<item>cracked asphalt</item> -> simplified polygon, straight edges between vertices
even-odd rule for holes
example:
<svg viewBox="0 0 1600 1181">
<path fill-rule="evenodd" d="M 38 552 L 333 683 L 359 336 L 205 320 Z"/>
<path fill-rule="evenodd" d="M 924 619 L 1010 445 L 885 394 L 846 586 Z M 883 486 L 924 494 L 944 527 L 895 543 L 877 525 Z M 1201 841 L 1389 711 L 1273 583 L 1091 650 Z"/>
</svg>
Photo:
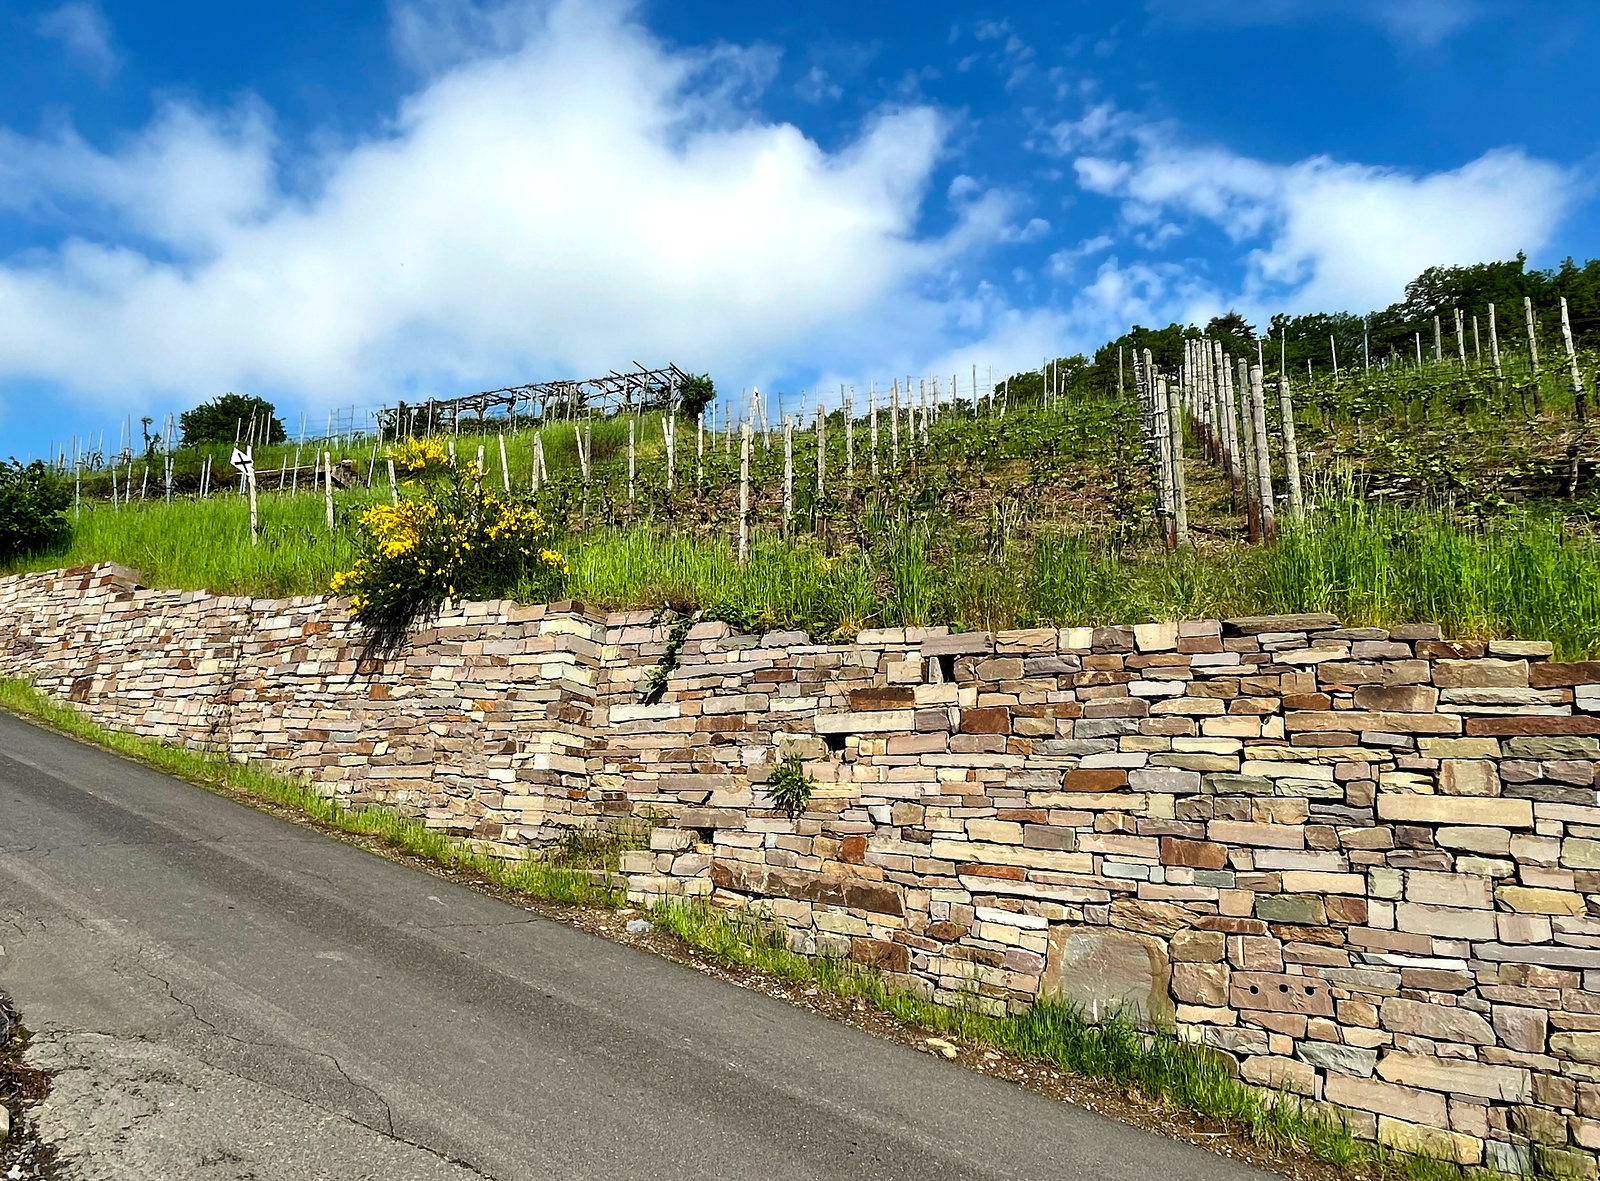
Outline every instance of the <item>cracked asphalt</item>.
<svg viewBox="0 0 1600 1181">
<path fill-rule="evenodd" d="M 919 1053 L 656 957 L 580 933 L 0 714 L 0 976 L 34 1033 L 30 1061 L 55 1073 L 51 1096 L 33 1116 L 70 1178 L 328 1181 L 493 1178 L 889 1178 L 925 1181 L 959 1178 L 1240 1181 L 1266 1174 Z"/>
</svg>

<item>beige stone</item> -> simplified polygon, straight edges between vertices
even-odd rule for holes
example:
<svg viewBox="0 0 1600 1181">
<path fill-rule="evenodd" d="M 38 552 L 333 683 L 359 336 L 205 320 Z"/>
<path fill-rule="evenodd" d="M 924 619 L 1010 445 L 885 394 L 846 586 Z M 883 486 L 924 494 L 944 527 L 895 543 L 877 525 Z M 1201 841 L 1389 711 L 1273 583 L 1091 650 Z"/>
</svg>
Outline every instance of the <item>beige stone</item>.
<svg viewBox="0 0 1600 1181">
<path fill-rule="evenodd" d="M 1454 826 L 1485 826 L 1530 828 L 1533 822 L 1532 805 L 1528 800 L 1514 799 L 1426 796 L 1396 793 L 1381 793 L 1377 801 L 1379 819 L 1409 823 L 1448 824 Z"/>
<path fill-rule="evenodd" d="M 1386 1080 L 1427 1090 L 1470 1095 L 1509 1102 L 1527 1102 L 1531 1091 L 1531 1075 L 1527 1069 L 1398 1052 L 1393 1052 L 1380 1059 L 1377 1073 Z"/>
</svg>

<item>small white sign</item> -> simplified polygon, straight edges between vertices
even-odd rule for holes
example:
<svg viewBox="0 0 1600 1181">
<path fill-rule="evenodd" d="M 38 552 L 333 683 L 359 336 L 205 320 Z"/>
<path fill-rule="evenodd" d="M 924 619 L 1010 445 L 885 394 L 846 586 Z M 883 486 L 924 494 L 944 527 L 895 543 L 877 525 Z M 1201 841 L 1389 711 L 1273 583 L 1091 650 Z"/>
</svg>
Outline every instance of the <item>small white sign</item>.
<svg viewBox="0 0 1600 1181">
<path fill-rule="evenodd" d="M 232 453 L 230 463 L 242 474 L 249 475 L 253 466 L 252 447 L 242 450 L 235 448 Z"/>
</svg>

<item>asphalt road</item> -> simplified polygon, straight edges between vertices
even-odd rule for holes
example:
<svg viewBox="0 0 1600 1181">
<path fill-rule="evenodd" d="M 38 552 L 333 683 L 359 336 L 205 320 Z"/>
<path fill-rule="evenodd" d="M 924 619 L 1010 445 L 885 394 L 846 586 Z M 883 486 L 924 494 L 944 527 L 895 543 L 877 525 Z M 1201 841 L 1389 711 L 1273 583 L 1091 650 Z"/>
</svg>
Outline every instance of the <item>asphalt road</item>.
<svg viewBox="0 0 1600 1181">
<path fill-rule="evenodd" d="M 290 1179 L 531 1178 L 900 1178 L 931 1181 L 954 1178 L 1235 1181 L 1264 1174 L 871 1036 L 633 949 L 573 930 L 0 715 L 0 977 L 36 1034 L 33 1059 L 57 1072 L 51 1099 L 39 1122 L 76 1178 Z"/>
</svg>

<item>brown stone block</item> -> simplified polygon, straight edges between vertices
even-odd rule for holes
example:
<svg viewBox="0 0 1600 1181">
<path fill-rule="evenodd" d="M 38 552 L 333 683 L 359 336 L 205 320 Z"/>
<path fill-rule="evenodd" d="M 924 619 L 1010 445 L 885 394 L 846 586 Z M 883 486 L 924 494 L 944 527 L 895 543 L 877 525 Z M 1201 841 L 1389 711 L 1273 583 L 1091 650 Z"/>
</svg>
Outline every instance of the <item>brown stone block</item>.
<svg viewBox="0 0 1600 1181">
<path fill-rule="evenodd" d="M 839 844 L 839 859 L 848 864 L 864 864 L 868 845 L 868 837 L 861 835 L 851 835 L 843 838 Z"/>
<path fill-rule="evenodd" d="M 1011 713 L 1007 707 L 989 707 L 987 708 L 969 708 L 961 711 L 960 726 L 962 732 L 970 734 L 1009 734 L 1011 729 Z"/>
<path fill-rule="evenodd" d="M 1094 768 L 1069 771 L 1064 773 L 1061 786 L 1063 791 L 1099 793 L 1111 792 L 1128 784 L 1127 771 L 1119 769 L 1105 768 Z"/>
<path fill-rule="evenodd" d="M 851 711 L 872 711 L 891 710 L 911 707 L 916 703 L 913 689 L 908 686 L 877 686 L 850 690 L 848 694 Z"/>
<path fill-rule="evenodd" d="M 1600 661 L 1564 663 L 1536 663 L 1530 667 L 1530 686 L 1537 688 L 1553 688 L 1600 683 Z"/>
<path fill-rule="evenodd" d="M 1216 870 L 1226 869 L 1227 864 L 1227 852 L 1224 846 L 1211 842 L 1190 840 L 1174 837 L 1161 837 L 1160 856 L 1162 864 Z"/>
<path fill-rule="evenodd" d="M 883 971 L 903 973 L 910 971 L 910 951 L 906 946 L 889 941 L 860 937 L 851 939 L 851 961 Z"/>
<path fill-rule="evenodd" d="M 1354 689 L 1354 703 L 1358 709 L 1397 712 L 1430 712 L 1436 708 L 1438 701 L 1438 690 L 1429 686 L 1421 685 L 1397 686 L 1365 685 Z"/>
<path fill-rule="evenodd" d="M 1476 737 L 1558 736 L 1575 735 L 1600 735 L 1600 718 L 1584 715 L 1564 716 L 1473 717 L 1466 720 L 1466 735 Z"/>
<path fill-rule="evenodd" d="M 1327 693 L 1287 694 L 1282 700 L 1282 705 L 1285 710 L 1297 710 L 1328 711 L 1331 706 L 1331 699 Z"/>
<path fill-rule="evenodd" d="M 1327 982 L 1313 977 L 1255 972 L 1235 972 L 1232 979 L 1230 993 L 1230 1005 L 1237 1009 L 1302 1014 L 1308 1016 L 1334 1016 L 1334 1003 Z"/>
<path fill-rule="evenodd" d="M 1483 641 L 1465 640 L 1436 640 L 1434 641 L 1420 641 L 1415 645 L 1417 656 L 1429 659 L 1474 659 L 1483 657 L 1488 649 Z"/>
</svg>

